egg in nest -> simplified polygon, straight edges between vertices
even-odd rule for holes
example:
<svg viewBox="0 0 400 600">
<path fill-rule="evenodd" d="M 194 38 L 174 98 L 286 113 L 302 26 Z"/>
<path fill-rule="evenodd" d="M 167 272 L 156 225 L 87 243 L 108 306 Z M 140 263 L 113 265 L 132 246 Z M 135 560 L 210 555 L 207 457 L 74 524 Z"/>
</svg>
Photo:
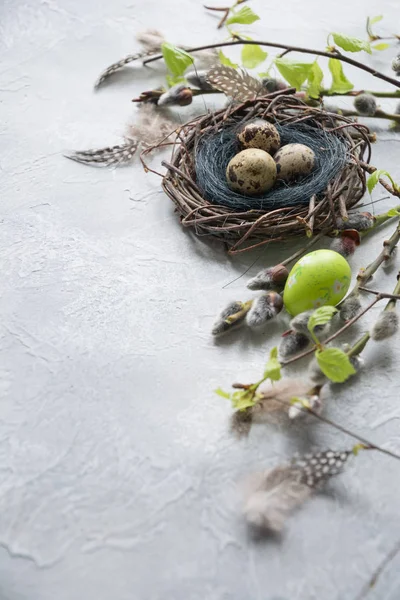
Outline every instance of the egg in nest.
<svg viewBox="0 0 400 600">
<path fill-rule="evenodd" d="M 280 136 L 275 126 L 268 122 L 261 119 L 257 119 L 248 123 L 242 127 L 237 136 L 240 145 L 243 149 L 254 148 L 261 149 L 273 155 L 279 148 L 281 144 Z"/>
<path fill-rule="evenodd" d="M 261 149 L 249 148 L 240 152 L 233 157 L 228 164 L 226 171 L 226 176 L 228 185 L 231 190 L 245 195 L 252 196 L 260 195 L 271 189 L 275 185 L 277 171 L 275 161 L 268 153 Z"/>
<path fill-rule="evenodd" d="M 303 177 L 311 173 L 315 166 L 315 155 L 312 149 L 305 145 L 296 143 L 288 144 L 280 148 L 275 154 L 274 159 L 276 163 L 278 180 L 290 183 L 299 178 L 299 177 Z"/>
</svg>

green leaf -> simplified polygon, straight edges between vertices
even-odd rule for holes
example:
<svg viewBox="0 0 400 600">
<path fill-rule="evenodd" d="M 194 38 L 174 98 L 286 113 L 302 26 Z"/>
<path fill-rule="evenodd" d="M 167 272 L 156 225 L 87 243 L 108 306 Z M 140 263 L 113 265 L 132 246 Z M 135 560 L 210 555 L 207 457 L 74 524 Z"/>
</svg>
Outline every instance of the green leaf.
<svg viewBox="0 0 400 600">
<path fill-rule="evenodd" d="M 390 46 L 389 44 L 385 43 L 378 43 L 380 44 L 373 45 L 372 48 L 374 50 L 383 51 L 389 48 Z"/>
<path fill-rule="evenodd" d="M 375 172 L 370 175 L 367 181 L 367 188 L 370 194 L 377 184 L 379 180 L 380 177 L 384 176 L 388 177 L 392 184 L 394 183 L 392 178 L 388 172 L 389 171 L 383 170 L 376 170 Z"/>
<path fill-rule="evenodd" d="M 349 358 L 346 353 L 338 348 L 327 348 L 323 350 L 317 350 L 315 354 L 318 364 L 322 372 L 332 381 L 336 383 L 341 383 L 347 380 L 352 375 L 357 373 L 351 363 Z"/>
<path fill-rule="evenodd" d="M 177 84 L 180 83 L 182 83 L 186 81 L 184 77 L 180 76 L 175 76 L 166 74 L 166 79 L 168 86 L 168 87 L 172 87 Z"/>
<path fill-rule="evenodd" d="M 331 93 L 342 94 L 346 93 L 354 88 L 354 86 L 346 77 L 343 72 L 342 64 L 341 64 L 340 60 L 331 58 L 328 62 L 329 69 L 332 75 L 332 84 L 330 90 Z"/>
<path fill-rule="evenodd" d="M 263 51 L 259 45 L 252 45 L 244 45 L 241 55 L 242 65 L 248 69 L 252 69 L 264 62 L 268 55 L 268 53 Z"/>
<path fill-rule="evenodd" d="M 299 90 L 304 82 L 308 77 L 311 69 L 314 63 L 304 63 L 278 57 L 275 59 L 275 63 L 279 71 L 289 84 Z"/>
<path fill-rule="evenodd" d="M 341 48 L 346 51 L 353 52 L 358 52 L 363 50 L 371 54 L 371 47 L 369 42 L 361 39 L 351 37 L 338 33 L 332 33 L 335 44 Z"/>
<path fill-rule="evenodd" d="M 312 335 L 313 334 L 315 327 L 321 325 L 328 323 L 337 312 L 336 308 L 332 306 L 324 306 L 315 310 L 309 319 L 308 324 L 308 329 Z"/>
<path fill-rule="evenodd" d="M 323 72 L 316 60 L 312 65 L 308 77 L 308 93 L 311 98 L 318 98 L 320 94 L 321 88 L 322 90 Z"/>
<path fill-rule="evenodd" d="M 226 26 L 234 23 L 243 24 L 251 24 L 260 19 L 260 17 L 255 13 L 247 5 L 238 11 L 233 12 L 233 14 L 226 20 Z"/>
<path fill-rule="evenodd" d="M 272 381 L 277 381 L 281 379 L 281 366 L 278 359 L 278 350 L 276 346 L 270 351 L 270 356 L 264 371 L 264 379 L 268 378 Z"/>
<path fill-rule="evenodd" d="M 395 208 L 391 209 L 390 209 L 387 214 L 388 217 L 393 217 L 400 216 L 400 212 Z"/>
<path fill-rule="evenodd" d="M 383 19 L 383 15 L 379 15 L 374 17 L 369 18 L 369 24 L 372 25 L 382 20 Z"/>
<path fill-rule="evenodd" d="M 233 409 L 234 408 L 237 410 L 243 410 L 256 404 L 257 400 L 253 392 L 247 390 L 242 391 L 238 391 L 233 393 L 231 397 Z"/>
<path fill-rule="evenodd" d="M 161 47 L 162 52 L 164 59 L 166 65 L 171 74 L 176 77 L 182 76 L 185 71 L 187 67 L 193 63 L 193 57 L 185 51 L 171 44 L 167 43 L 163 43 Z"/>
<path fill-rule="evenodd" d="M 231 394 L 227 392 L 223 391 L 220 387 L 213 391 L 218 395 L 226 399 L 230 399 L 231 398 Z"/>
<path fill-rule="evenodd" d="M 220 50 L 218 53 L 221 64 L 234 68 L 237 68 L 239 65 L 235 63 L 234 63 Z"/>
</svg>

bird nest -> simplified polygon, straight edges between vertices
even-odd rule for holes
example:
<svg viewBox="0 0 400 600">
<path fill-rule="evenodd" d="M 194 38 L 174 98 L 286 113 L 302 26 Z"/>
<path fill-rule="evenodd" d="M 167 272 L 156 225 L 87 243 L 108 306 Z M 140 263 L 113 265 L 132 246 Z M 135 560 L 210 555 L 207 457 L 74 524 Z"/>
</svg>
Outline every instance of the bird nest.
<svg viewBox="0 0 400 600">
<path fill-rule="evenodd" d="M 309 106 L 292 94 L 283 94 L 279 92 L 265 96 L 198 117 L 182 126 L 179 130 L 170 161 L 161 163 L 168 169 L 162 177 L 162 188 L 174 203 L 183 226 L 194 229 L 197 235 L 213 235 L 226 243 L 230 254 L 235 254 L 276 241 L 285 241 L 290 238 L 323 232 L 328 234 L 338 228 L 338 221 L 345 222 L 348 217 L 348 211 L 358 203 L 366 190 L 366 176 L 359 162 L 368 163 L 370 159 L 370 136 L 368 128 L 340 115 Z M 262 118 L 276 125 L 282 135 L 282 131 L 291 132 L 286 142 L 299 140 L 296 136 L 306 134 L 314 137 L 323 155 L 329 145 L 330 152 L 320 163 L 312 177 L 277 191 L 260 199 L 249 198 L 230 192 L 230 197 L 221 186 L 226 184 L 224 176 L 226 165 L 237 149 L 226 150 L 227 146 L 232 145 L 232 132 L 253 118 Z M 208 153 L 209 163 L 204 164 L 202 149 L 217 136 L 222 142 Z M 343 150 L 338 154 L 330 151 L 338 146 Z M 216 178 L 217 188 L 212 187 L 212 177 Z M 207 186 L 207 173 L 211 175 Z M 148 154 L 154 147 L 143 152 Z"/>
</svg>

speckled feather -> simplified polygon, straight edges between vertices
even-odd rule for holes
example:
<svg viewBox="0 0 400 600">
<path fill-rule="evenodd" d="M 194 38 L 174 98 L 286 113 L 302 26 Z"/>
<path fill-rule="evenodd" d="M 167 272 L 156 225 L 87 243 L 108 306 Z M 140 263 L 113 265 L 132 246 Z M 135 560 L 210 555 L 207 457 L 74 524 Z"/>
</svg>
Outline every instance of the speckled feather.
<svg viewBox="0 0 400 600">
<path fill-rule="evenodd" d="M 159 110 L 153 104 L 140 106 L 137 122 L 129 126 L 128 131 L 125 137 L 125 143 L 100 149 L 92 149 L 84 151 L 78 151 L 65 156 L 74 161 L 95 166 L 106 166 L 126 164 L 132 161 L 139 147 L 145 148 L 156 144 L 167 138 L 169 135 L 173 136 L 177 123 L 171 116 Z"/>
<path fill-rule="evenodd" d="M 258 96 L 263 89 L 262 82 L 253 77 L 243 70 L 239 71 L 231 67 L 221 65 L 217 65 L 208 71 L 207 76 L 207 81 L 215 88 L 223 92 L 228 96 L 233 98 L 238 101 L 245 101 Z"/>
<path fill-rule="evenodd" d="M 280 532 L 288 515 L 310 497 L 315 490 L 321 487 L 328 479 L 341 471 L 351 452 L 349 451 L 338 452 L 327 450 L 311 454 L 307 454 L 301 457 L 294 458 L 290 465 L 278 466 L 268 472 L 256 473 L 247 481 L 246 500 L 244 510 L 245 518 L 251 526 L 261 529 L 274 532 Z"/>
</svg>

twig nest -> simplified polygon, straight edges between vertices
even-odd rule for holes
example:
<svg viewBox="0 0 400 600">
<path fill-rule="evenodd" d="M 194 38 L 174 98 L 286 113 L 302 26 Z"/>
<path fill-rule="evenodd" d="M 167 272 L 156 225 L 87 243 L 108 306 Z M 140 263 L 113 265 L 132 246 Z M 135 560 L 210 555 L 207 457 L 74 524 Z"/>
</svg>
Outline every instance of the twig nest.
<svg viewBox="0 0 400 600">
<path fill-rule="evenodd" d="M 293 266 L 286 283 L 283 294 L 284 304 L 287 311 L 294 316 L 300 313 L 326 305 L 335 306 L 343 299 L 347 292 L 351 282 L 351 269 L 345 258 L 336 252 L 324 249 L 312 252 L 304 256 Z"/>
<path fill-rule="evenodd" d="M 281 142 L 280 136 L 275 126 L 268 122 L 261 119 L 256 119 L 243 127 L 238 134 L 238 141 L 243 149 L 252 148 L 262 149 L 270 154 L 273 154 L 280 148 Z"/>
<path fill-rule="evenodd" d="M 297 178 L 306 176 L 314 169 L 315 163 L 315 155 L 312 149 L 305 145 L 301 144 L 288 144 L 284 146 L 275 154 L 274 159 L 276 163 L 277 173 L 277 179 L 286 182 L 291 182 L 297 179 Z"/>
<path fill-rule="evenodd" d="M 276 165 L 273 158 L 266 152 L 260 149 L 250 148 L 240 152 L 233 157 L 228 164 L 226 171 L 226 176 L 228 185 L 231 190 L 250 196 L 255 196 L 266 192 L 274 186 L 276 180 L 277 172 Z"/>
</svg>

